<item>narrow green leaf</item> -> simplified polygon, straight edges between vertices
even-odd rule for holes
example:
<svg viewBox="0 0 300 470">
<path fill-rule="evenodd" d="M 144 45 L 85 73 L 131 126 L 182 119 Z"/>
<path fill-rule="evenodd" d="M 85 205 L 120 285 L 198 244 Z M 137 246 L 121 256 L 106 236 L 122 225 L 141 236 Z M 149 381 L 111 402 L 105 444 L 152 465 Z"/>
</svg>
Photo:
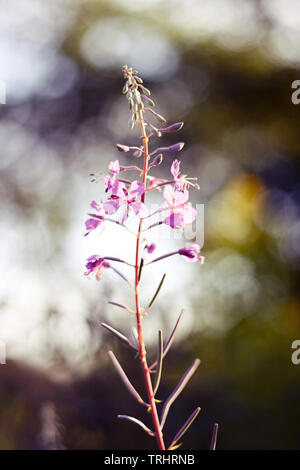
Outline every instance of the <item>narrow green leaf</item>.
<svg viewBox="0 0 300 470">
<path fill-rule="evenodd" d="M 154 397 L 156 394 L 160 383 L 161 377 L 162 368 L 163 356 L 163 335 L 162 330 L 158 330 L 158 338 L 157 357 L 157 364 L 156 373 L 154 381 Z"/>
<path fill-rule="evenodd" d="M 161 416 L 161 429 L 163 429 L 170 407 L 183 390 L 195 372 L 198 367 L 201 361 L 197 358 L 185 373 L 181 379 L 178 384 L 167 399 L 165 401 Z"/>
<path fill-rule="evenodd" d="M 155 436 L 155 433 L 148 428 L 144 423 L 137 419 L 133 417 L 126 415 L 120 415 L 116 416 L 120 419 L 123 419 L 134 423 L 141 427 L 146 433 L 152 437 Z"/>
<path fill-rule="evenodd" d="M 218 431 L 218 423 L 215 423 L 214 425 L 212 439 L 211 438 L 210 450 L 216 450 L 216 446 Z"/>
<path fill-rule="evenodd" d="M 131 343 L 128 338 L 121 333 L 120 332 L 109 325 L 105 323 L 101 323 L 101 324 L 105 329 L 109 331 L 113 334 L 121 341 L 129 347 L 135 351 L 137 351 L 138 348 Z"/>
<path fill-rule="evenodd" d="M 141 397 L 134 387 L 133 386 L 125 373 L 119 362 L 111 350 L 108 353 L 122 381 L 129 392 L 138 402 L 147 407 L 148 405 Z"/>
<path fill-rule="evenodd" d="M 142 258 L 140 264 L 138 276 L 138 282 L 140 282 L 142 271 L 144 263 L 144 258 Z"/>
<path fill-rule="evenodd" d="M 177 330 L 184 314 L 184 309 L 182 309 L 175 325 L 168 340 L 167 341 L 164 347 L 163 355 L 163 359 L 165 357 L 171 346 L 175 336 Z M 149 368 L 151 373 L 152 372 L 153 372 L 154 367 L 156 367 L 157 363 L 157 361 L 155 361 Z"/>
<path fill-rule="evenodd" d="M 158 295 L 163 284 L 166 277 L 166 274 L 164 274 L 155 293 L 146 310 L 149 310 L 151 308 L 155 301 Z"/>
<path fill-rule="evenodd" d="M 175 445 L 182 437 L 192 424 L 198 415 L 201 409 L 199 406 L 190 416 L 188 419 L 180 429 L 177 433 L 173 439 L 172 443 L 170 445 L 169 450 L 174 450 L 174 447 Z"/>
</svg>

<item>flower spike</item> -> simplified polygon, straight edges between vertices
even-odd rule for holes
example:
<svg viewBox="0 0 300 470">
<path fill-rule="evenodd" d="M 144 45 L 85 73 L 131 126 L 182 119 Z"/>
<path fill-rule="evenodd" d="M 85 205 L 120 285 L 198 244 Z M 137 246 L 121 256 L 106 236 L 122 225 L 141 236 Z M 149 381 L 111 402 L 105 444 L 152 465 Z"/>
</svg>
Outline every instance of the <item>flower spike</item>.
<svg viewBox="0 0 300 470">
<path fill-rule="evenodd" d="M 112 228 L 113 224 L 123 228 L 134 237 L 135 257 L 128 261 L 115 256 L 92 255 L 87 259 L 85 276 L 94 274 L 98 281 L 106 269 L 110 269 L 129 285 L 132 290 L 135 305 L 134 310 L 122 303 L 109 300 L 109 304 L 119 308 L 135 317 L 134 338 L 131 342 L 126 335 L 109 325 L 102 323 L 103 327 L 134 352 L 142 371 L 147 399 L 143 399 L 129 379 L 113 352 L 108 353 L 116 370 L 127 389 L 137 402 L 143 405 L 150 414 L 152 419 L 151 429 L 138 419 L 124 414 L 117 417 L 136 424 L 150 436 L 155 438 L 159 450 L 176 450 L 182 445 L 181 439 L 200 412 L 200 407 L 196 408 L 175 435 L 170 445 L 166 447 L 164 439 L 163 430 L 170 407 L 181 393 L 199 366 L 200 360 L 196 359 L 184 374 L 169 396 L 163 401 L 160 417 L 156 406 L 162 402 L 156 397 L 162 376 L 162 368 L 163 360 L 172 345 L 183 316 L 184 310 L 182 310 L 167 340 L 164 345 L 162 329 L 158 331 L 157 352 L 155 361 L 149 367 L 143 330 L 144 318 L 153 306 L 166 278 L 166 274 L 163 275 L 147 307 L 143 307 L 140 300 L 143 275 L 147 266 L 175 255 L 179 255 L 189 262 L 203 263 L 204 257 L 200 255 L 200 246 L 196 244 L 188 244 L 178 249 L 156 257 L 151 260 L 152 254 L 156 248 L 156 243 L 143 237 L 144 232 L 163 224 L 171 229 L 181 230 L 196 219 L 196 210 L 189 201 L 189 188 L 199 189 L 197 178 L 188 176 L 182 172 L 181 163 L 177 158 L 172 161 L 170 170 L 171 176 L 167 179 L 162 175 L 153 175 L 152 170 L 157 171 L 163 162 L 164 154 L 182 151 L 184 142 L 176 142 L 166 146 L 161 145 L 153 148 L 151 137 L 159 137 L 182 130 L 183 122 L 166 125 L 166 118 L 154 110 L 155 103 L 148 88 L 144 85 L 143 80 L 134 68 L 123 65 L 124 85 L 122 91 L 128 102 L 130 112 L 128 124 L 131 129 L 138 128 L 139 138 L 137 145 L 116 144 L 117 152 L 128 154 L 133 157 L 140 158 L 140 165 L 133 164 L 123 165 L 122 158 L 110 161 L 106 175 L 90 175 L 93 182 L 104 181 L 105 199 L 99 202 L 92 201 L 91 210 L 85 223 L 86 235 L 94 231 L 101 232 L 105 227 Z M 158 209 L 148 214 L 146 202 L 149 193 L 155 191 L 160 195 L 162 202 Z M 116 262 L 134 269 L 134 278 L 133 282 L 115 267 Z M 210 449 L 216 449 L 217 425 L 215 425 Z M 165 127 L 160 128 L 151 122 L 154 118 Z M 159 213 L 158 220 L 144 221 Z M 130 225 L 126 223 L 130 218 L 135 226 L 132 230 Z M 122 176 L 126 170 L 126 177 Z"/>
</svg>

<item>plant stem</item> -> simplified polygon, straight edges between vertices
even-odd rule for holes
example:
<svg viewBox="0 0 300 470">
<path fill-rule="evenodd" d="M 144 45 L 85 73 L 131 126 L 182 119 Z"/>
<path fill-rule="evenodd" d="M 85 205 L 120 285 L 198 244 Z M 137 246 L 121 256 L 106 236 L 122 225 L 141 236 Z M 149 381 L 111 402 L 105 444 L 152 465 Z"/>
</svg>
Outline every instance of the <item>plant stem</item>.
<svg viewBox="0 0 300 470">
<path fill-rule="evenodd" d="M 143 372 L 152 417 L 157 443 L 160 450 L 165 450 L 165 446 L 163 438 L 160 424 L 155 401 L 152 383 L 151 381 L 150 372 L 146 358 L 146 350 L 143 338 L 142 325 L 142 316 L 140 311 L 139 294 L 139 256 L 140 242 L 142 227 L 142 219 L 140 219 L 138 231 L 137 235 L 135 269 L 135 292 L 136 314 L 139 350 L 139 357 Z M 142 112 L 140 108 L 138 112 L 139 116 L 139 120 L 142 134 L 144 149 L 144 164 L 142 181 L 146 190 L 146 181 L 149 155 L 148 150 L 148 138 L 145 131 L 145 126 Z M 145 197 L 145 191 L 141 197 L 141 202 L 144 203 Z"/>
</svg>

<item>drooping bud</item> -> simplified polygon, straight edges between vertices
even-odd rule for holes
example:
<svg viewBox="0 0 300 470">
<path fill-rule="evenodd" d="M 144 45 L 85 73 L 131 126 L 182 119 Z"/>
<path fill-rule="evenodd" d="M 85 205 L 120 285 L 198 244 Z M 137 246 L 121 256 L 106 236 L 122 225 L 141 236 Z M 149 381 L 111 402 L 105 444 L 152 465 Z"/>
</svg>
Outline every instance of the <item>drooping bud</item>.
<svg viewBox="0 0 300 470">
<path fill-rule="evenodd" d="M 116 144 L 116 146 L 118 150 L 118 151 L 123 152 L 128 152 L 130 149 L 130 147 L 125 145 L 120 144 Z"/>
<path fill-rule="evenodd" d="M 194 262 L 199 261 L 201 265 L 204 261 L 204 257 L 200 256 L 199 257 L 200 250 L 200 246 L 196 244 L 192 244 L 194 245 L 188 245 L 178 250 L 178 253 L 183 256 L 188 260 L 192 262 Z"/>
<path fill-rule="evenodd" d="M 138 150 L 134 152 L 133 155 L 135 157 L 140 158 L 143 152 L 142 150 Z"/>
<path fill-rule="evenodd" d="M 162 163 L 163 159 L 163 154 L 160 154 L 156 156 L 152 161 L 149 166 L 149 169 L 153 167 L 158 166 Z"/>
<path fill-rule="evenodd" d="M 128 91 L 129 85 L 127 80 L 125 84 L 126 85 L 124 85 L 122 90 L 123 94 L 126 94 Z"/>
<path fill-rule="evenodd" d="M 132 110 L 134 106 L 134 102 L 133 102 L 132 98 L 129 98 L 128 102 L 129 100 L 129 106 L 130 110 Z"/>
<path fill-rule="evenodd" d="M 151 156 L 159 152 L 167 151 L 170 152 L 177 152 L 181 151 L 185 144 L 183 143 L 185 142 L 180 142 L 175 144 L 174 144 L 168 147 L 159 147 L 152 151 L 150 155 Z"/>
<path fill-rule="evenodd" d="M 154 101 L 147 96 L 146 95 L 142 95 L 147 101 L 150 106 L 152 107 L 156 106 L 155 105 Z"/>
<path fill-rule="evenodd" d="M 133 116 L 129 119 L 128 124 L 129 128 L 132 129 L 134 128 L 135 124 L 135 122 Z"/>
<path fill-rule="evenodd" d="M 181 130 L 184 124 L 184 122 L 177 122 L 179 123 L 174 123 L 174 124 L 166 128 L 162 128 L 158 130 L 160 130 L 160 132 L 164 133 L 175 132 Z"/>
<path fill-rule="evenodd" d="M 183 143 L 185 142 L 181 142 L 177 143 L 168 147 L 168 151 L 181 151 L 185 144 Z"/>
<path fill-rule="evenodd" d="M 166 123 L 167 122 L 165 118 L 161 115 L 154 111 L 153 109 L 149 108 L 145 108 L 145 110 L 149 111 L 156 117 L 158 121 L 162 123 Z"/>
<path fill-rule="evenodd" d="M 150 90 L 143 86 L 144 85 L 139 85 L 139 86 L 143 92 L 146 96 L 150 96 L 151 94 Z"/>
</svg>

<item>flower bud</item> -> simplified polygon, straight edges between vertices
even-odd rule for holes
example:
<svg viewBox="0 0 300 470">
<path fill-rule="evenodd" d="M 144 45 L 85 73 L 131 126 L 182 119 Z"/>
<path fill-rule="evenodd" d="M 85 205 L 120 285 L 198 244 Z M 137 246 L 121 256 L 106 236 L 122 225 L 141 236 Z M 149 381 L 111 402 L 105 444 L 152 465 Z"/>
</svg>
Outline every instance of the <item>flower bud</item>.
<svg viewBox="0 0 300 470">
<path fill-rule="evenodd" d="M 174 124 L 166 128 L 163 128 L 159 130 L 164 133 L 175 132 L 181 130 L 184 124 L 184 122 L 177 122 L 179 123 L 174 123 Z"/>
<path fill-rule="evenodd" d="M 177 143 L 168 147 L 168 151 L 181 151 L 185 144 L 183 143 L 185 142 L 181 142 Z"/>
<path fill-rule="evenodd" d="M 199 257 L 200 247 L 199 245 L 195 244 L 191 245 L 189 245 L 182 248 L 178 250 L 178 253 L 183 256 L 185 256 L 190 262 L 200 261 L 201 264 L 203 264 L 204 259 L 203 257 Z"/>
<path fill-rule="evenodd" d="M 128 152 L 130 149 L 130 147 L 125 145 L 120 144 L 116 144 L 117 149 L 121 152 Z"/>
<path fill-rule="evenodd" d="M 122 91 L 124 95 L 125 94 L 128 92 L 129 85 L 128 84 L 128 80 L 123 87 Z"/>
<path fill-rule="evenodd" d="M 132 129 L 134 128 L 135 124 L 135 122 L 133 116 L 129 119 L 128 124 L 129 128 Z"/>
<path fill-rule="evenodd" d="M 152 161 L 149 166 L 149 168 L 157 166 L 161 164 L 163 160 L 163 154 L 160 154 L 156 156 Z"/>
</svg>

